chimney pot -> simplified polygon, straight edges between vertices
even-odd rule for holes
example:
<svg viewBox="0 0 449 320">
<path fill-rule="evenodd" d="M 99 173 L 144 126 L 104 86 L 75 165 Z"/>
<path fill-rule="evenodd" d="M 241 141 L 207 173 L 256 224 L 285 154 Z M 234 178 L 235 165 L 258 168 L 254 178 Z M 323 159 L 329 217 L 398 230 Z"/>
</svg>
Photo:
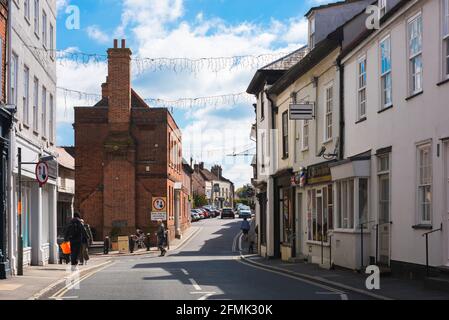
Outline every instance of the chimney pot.
<svg viewBox="0 0 449 320">
<path fill-rule="evenodd" d="M 124 49 L 126 48 L 126 39 L 122 39 L 121 42 L 121 48 Z"/>
<path fill-rule="evenodd" d="M 118 48 L 118 39 L 114 39 L 114 47 L 115 49 Z"/>
</svg>

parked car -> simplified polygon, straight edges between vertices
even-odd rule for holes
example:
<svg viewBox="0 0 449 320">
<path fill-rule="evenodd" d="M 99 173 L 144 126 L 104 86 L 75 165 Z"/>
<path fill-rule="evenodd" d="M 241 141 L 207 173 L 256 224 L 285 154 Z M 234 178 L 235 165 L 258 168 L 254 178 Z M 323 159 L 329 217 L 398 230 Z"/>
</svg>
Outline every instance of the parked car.
<svg viewBox="0 0 449 320">
<path fill-rule="evenodd" d="M 231 208 L 224 208 L 222 211 L 221 215 L 221 219 L 223 219 L 228 218 L 235 219 L 235 213 L 233 209 Z"/>
<path fill-rule="evenodd" d="M 199 209 L 194 209 L 191 211 L 195 211 L 193 212 L 197 213 L 198 216 L 200 220 L 205 218 L 204 213 Z"/>
<path fill-rule="evenodd" d="M 206 206 L 201 209 L 204 209 L 206 211 L 209 217 L 209 218 L 213 218 L 215 217 L 215 213 L 212 211 L 210 207 L 206 207 Z"/>
<path fill-rule="evenodd" d="M 199 215 L 196 211 L 192 210 L 191 213 L 191 221 L 194 222 L 199 221 L 201 219 Z"/>
<path fill-rule="evenodd" d="M 206 209 L 202 208 L 198 209 L 201 210 L 202 214 L 203 213 L 205 219 L 206 219 L 210 218 L 210 214 L 209 213 Z"/>
<path fill-rule="evenodd" d="M 241 209 L 239 212 L 239 218 L 244 218 L 251 219 L 252 215 L 252 214 L 251 210 Z"/>
</svg>

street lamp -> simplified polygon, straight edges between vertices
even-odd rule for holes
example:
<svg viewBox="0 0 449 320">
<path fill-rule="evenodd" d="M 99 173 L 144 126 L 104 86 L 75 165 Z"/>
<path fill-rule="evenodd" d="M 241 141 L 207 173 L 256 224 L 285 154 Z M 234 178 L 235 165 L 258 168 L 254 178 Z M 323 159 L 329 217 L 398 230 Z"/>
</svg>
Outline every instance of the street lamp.
<svg viewBox="0 0 449 320">
<path fill-rule="evenodd" d="M 22 165 L 37 165 L 39 162 L 22 162 L 22 149 L 18 147 L 18 205 L 17 209 L 18 215 L 18 263 L 17 272 L 18 276 L 23 276 L 23 244 L 22 223 L 22 177 L 21 173 L 22 169 Z M 57 159 L 53 155 L 40 158 L 40 162 L 44 162 L 53 161 Z"/>
</svg>

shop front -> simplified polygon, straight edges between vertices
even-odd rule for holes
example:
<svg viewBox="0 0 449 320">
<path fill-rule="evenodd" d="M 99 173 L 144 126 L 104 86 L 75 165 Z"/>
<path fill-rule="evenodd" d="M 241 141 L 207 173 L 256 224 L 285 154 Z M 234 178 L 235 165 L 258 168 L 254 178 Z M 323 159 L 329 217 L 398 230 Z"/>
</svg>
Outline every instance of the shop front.
<svg viewBox="0 0 449 320">
<path fill-rule="evenodd" d="M 278 173 L 274 178 L 274 193 L 275 199 L 274 222 L 274 258 L 280 258 L 284 261 L 289 261 L 296 255 L 295 240 L 294 242 L 295 236 L 294 209 L 295 205 L 294 196 L 294 188 L 291 183 L 292 179 L 292 170 L 288 169 Z"/>
<path fill-rule="evenodd" d="M 6 205 L 7 201 L 7 188 L 8 166 L 9 143 L 8 138 L 11 125 L 11 115 L 6 111 L 0 108 L 0 198 L 0 270 L 0 279 L 5 279 L 10 273 L 8 247 L 8 228 L 7 209 Z"/>
<path fill-rule="evenodd" d="M 331 266 L 331 258 L 330 239 L 333 228 L 334 200 L 334 191 L 330 169 L 328 162 L 303 168 L 296 176 L 296 192 L 295 194 L 297 206 L 296 215 L 297 226 L 296 245 L 296 253 L 299 258 L 306 260 L 310 262 L 327 266 Z"/>
</svg>

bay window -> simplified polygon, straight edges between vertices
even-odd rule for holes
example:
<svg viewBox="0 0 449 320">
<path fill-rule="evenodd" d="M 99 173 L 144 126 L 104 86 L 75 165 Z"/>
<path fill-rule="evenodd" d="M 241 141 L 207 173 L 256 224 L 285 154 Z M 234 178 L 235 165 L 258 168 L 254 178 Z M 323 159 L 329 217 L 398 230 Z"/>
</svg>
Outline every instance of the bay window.
<svg viewBox="0 0 449 320">
<path fill-rule="evenodd" d="M 381 58 L 381 109 L 382 109 L 392 106 L 392 87 L 391 64 L 391 40 L 390 36 L 386 37 L 380 44 Z"/>
<path fill-rule="evenodd" d="M 351 230 L 368 227 L 367 223 L 369 219 L 369 178 L 359 177 L 357 178 L 352 178 L 338 181 L 335 183 L 336 189 L 336 197 L 335 201 L 336 205 L 336 225 L 336 229 Z"/>
<path fill-rule="evenodd" d="M 408 41 L 409 63 L 409 71 L 410 93 L 412 95 L 421 92 L 423 88 L 423 76 L 422 53 L 422 32 L 423 34 L 422 15 L 420 14 L 408 21 Z"/>
</svg>

